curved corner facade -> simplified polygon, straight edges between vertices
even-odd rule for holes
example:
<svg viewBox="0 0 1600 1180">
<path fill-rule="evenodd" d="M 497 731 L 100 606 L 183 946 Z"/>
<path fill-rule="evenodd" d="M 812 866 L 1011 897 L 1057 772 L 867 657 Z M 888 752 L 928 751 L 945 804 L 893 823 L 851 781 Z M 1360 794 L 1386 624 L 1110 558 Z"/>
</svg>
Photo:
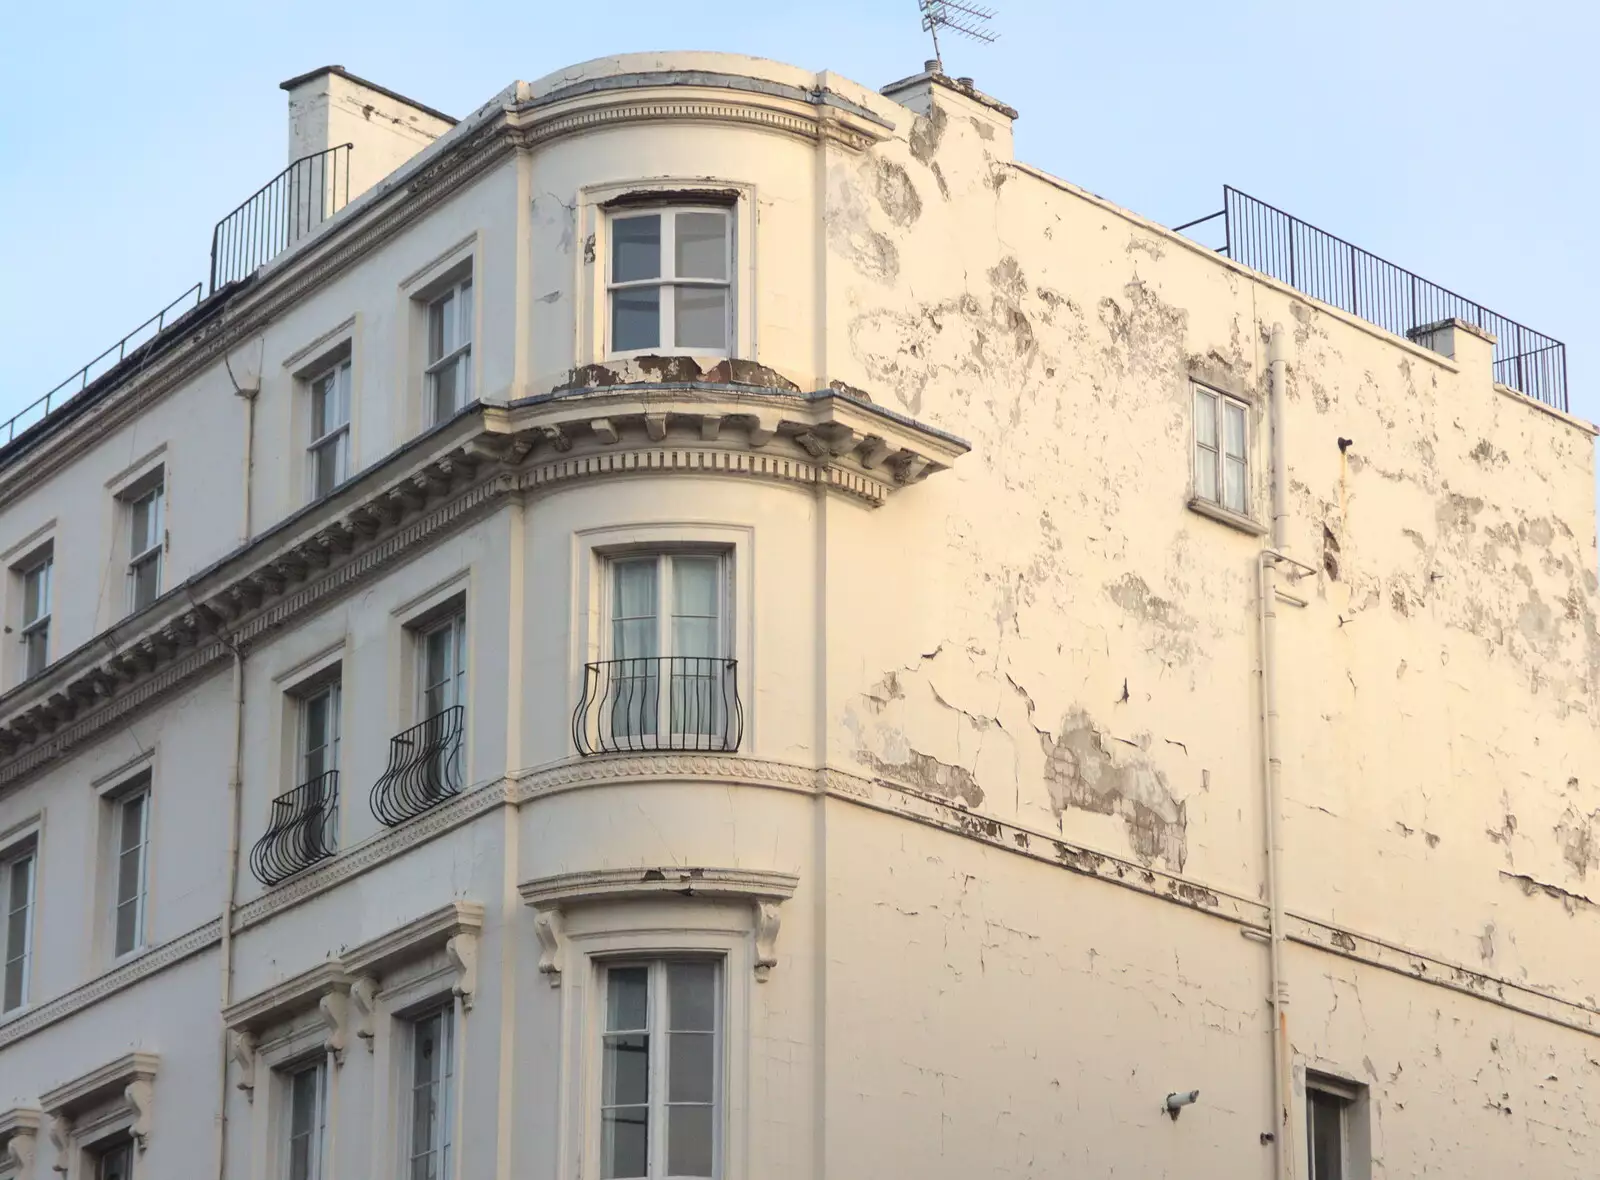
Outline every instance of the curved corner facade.
<svg viewBox="0 0 1600 1180">
<path fill-rule="evenodd" d="M 6 649 L 0 657 L 0 897 L 8 906 L 0 1042 L 0 1141 L 18 1178 L 125 1176 L 530 1178 L 1205 1175 L 1587 1174 L 1600 1098 L 1594 943 L 1600 838 L 1592 427 L 1493 382 L 1490 340 L 1459 321 L 1396 337 L 1012 159 L 1012 110 L 963 82 L 924 73 L 875 92 L 833 75 L 724 54 L 610 57 L 515 85 L 458 123 L 427 109 L 379 146 L 400 162 L 72 418 L 0 466 Z M 371 85 L 344 73 L 295 79 L 295 110 L 335 110 Z M 1274 400 L 1267 341 L 1287 344 L 1286 385 Z M 1277 1018 L 1285 1020 L 1289 1077 L 1274 1079 Z M 1277 697 L 1263 708 L 1268 615 Z"/>
</svg>

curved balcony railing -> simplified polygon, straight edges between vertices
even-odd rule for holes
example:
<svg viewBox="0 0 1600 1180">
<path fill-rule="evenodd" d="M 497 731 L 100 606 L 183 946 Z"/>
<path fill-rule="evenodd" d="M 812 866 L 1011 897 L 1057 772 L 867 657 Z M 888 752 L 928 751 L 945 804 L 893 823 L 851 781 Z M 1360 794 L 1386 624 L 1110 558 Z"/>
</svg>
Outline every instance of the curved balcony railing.
<svg viewBox="0 0 1600 1180">
<path fill-rule="evenodd" d="M 742 738 L 742 705 L 738 695 L 737 660 L 720 657 L 666 656 L 602 661 L 586 664 L 583 691 L 572 721 L 573 742 L 581 755 L 637 751 L 736 751 Z"/>
<path fill-rule="evenodd" d="M 444 710 L 392 738 L 389 763 L 384 774 L 373 787 L 370 798 L 373 813 L 384 824 L 392 827 L 420 815 L 462 790 L 462 746 L 464 727 L 464 707 L 458 705 Z"/>
<path fill-rule="evenodd" d="M 280 796 L 272 802 L 269 828 L 251 850 L 249 861 L 252 872 L 263 885 L 272 886 L 333 855 L 338 846 L 338 771 L 332 770 Z"/>
</svg>

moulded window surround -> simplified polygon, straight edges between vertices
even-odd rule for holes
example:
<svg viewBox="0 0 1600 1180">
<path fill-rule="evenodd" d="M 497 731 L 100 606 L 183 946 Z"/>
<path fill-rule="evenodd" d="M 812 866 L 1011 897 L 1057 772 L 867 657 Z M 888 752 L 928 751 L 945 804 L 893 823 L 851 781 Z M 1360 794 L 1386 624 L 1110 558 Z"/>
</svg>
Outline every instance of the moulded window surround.
<svg viewBox="0 0 1600 1180">
<path fill-rule="evenodd" d="M 637 1034 L 668 1039 L 673 1029 L 711 1040 L 711 1098 L 706 1100 L 705 1044 L 679 1052 L 680 1080 L 700 1084 L 695 1097 L 680 1087 L 682 1109 L 699 1111 L 675 1117 L 704 1131 L 709 1107 L 712 1171 L 704 1172 L 705 1137 L 680 1129 L 679 1149 L 696 1146 L 700 1158 L 681 1160 L 691 1176 L 739 1176 L 747 1174 L 751 988 L 757 987 L 754 954 L 761 935 L 750 899 L 675 896 L 557 901 L 541 897 L 535 882 L 521 887 L 525 901 L 535 906 L 542 947 L 551 959 L 549 977 L 563 988 L 563 1072 L 574 1084 L 561 1086 L 564 1106 L 558 1156 L 559 1170 L 580 1180 L 600 1180 L 634 1171 L 615 1143 L 609 1155 L 603 1148 L 608 1123 L 626 1136 L 629 1124 L 604 1110 L 644 1106 L 643 1118 L 666 1132 L 651 1141 L 648 1130 L 644 1149 L 649 1177 L 667 1177 L 672 1154 L 671 1109 L 679 1106 L 671 1088 L 671 1046 L 648 1041 L 651 1053 L 641 1053 Z M 702 1017 L 677 1024 L 671 1018 L 666 973 L 672 963 L 697 964 L 713 973 L 715 994 L 709 1022 Z M 655 976 L 655 1013 L 646 1012 L 646 1027 L 624 1027 L 623 1011 L 612 1012 L 608 971 L 633 967 Z M 634 1066 L 632 1092 L 620 1088 L 629 1064 L 618 1059 L 626 1056 Z M 606 1044 L 621 1044 L 607 1076 Z M 641 1077 L 648 1102 L 617 1102 L 638 1096 Z M 699 1063 L 698 1073 L 682 1068 Z"/>
<path fill-rule="evenodd" d="M 20 619 L 19 637 L 23 651 L 22 678 L 28 680 L 43 671 L 50 661 L 50 641 L 53 589 L 53 543 L 17 568 L 22 607 Z"/>
<path fill-rule="evenodd" d="M 308 378 L 309 442 L 307 448 L 307 467 L 310 499 L 315 500 L 327 495 L 348 479 L 351 473 L 351 436 L 352 360 L 346 356 Z"/>
<path fill-rule="evenodd" d="M 426 352 L 425 386 L 431 425 L 447 421 L 471 400 L 473 374 L 474 290 L 470 271 L 466 276 L 427 300 L 425 310 Z"/>
<path fill-rule="evenodd" d="M 57 1147 L 56 1170 L 64 1174 L 61 1180 L 96 1180 L 103 1176 L 127 1180 L 145 1177 L 144 1157 L 153 1129 L 159 1054 L 134 1050 L 40 1096 L 39 1104 L 50 1121 L 50 1137 Z M 42 1162 L 35 1160 L 36 1171 L 44 1173 Z"/>
<path fill-rule="evenodd" d="M 0 851 L 0 1013 L 10 1013 L 28 1004 L 31 975 L 37 867 L 37 836 L 32 836 Z"/>
<path fill-rule="evenodd" d="M 1251 500 L 1249 429 L 1250 407 L 1241 400 L 1198 384 L 1193 384 L 1193 499 L 1214 506 L 1241 518 L 1250 518 Z"/>
<path fill-rule="evenodd" d="M 656 353 L 686 353 L 698 355 L 732 355 L 735 345 L 735 219 L 731 209 L 718 205 L 663 205 L 652 207 L 629 207 L 612 210 L 607 217 L 606 301 L 606 353 L 619 358 Z"/>
</svg>

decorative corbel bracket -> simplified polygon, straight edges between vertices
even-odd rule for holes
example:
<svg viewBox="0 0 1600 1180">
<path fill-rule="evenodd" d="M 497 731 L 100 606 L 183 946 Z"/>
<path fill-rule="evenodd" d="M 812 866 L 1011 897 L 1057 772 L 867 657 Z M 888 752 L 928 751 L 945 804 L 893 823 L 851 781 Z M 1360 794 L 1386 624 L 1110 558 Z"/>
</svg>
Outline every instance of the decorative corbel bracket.
<svg viewBox="0 0 1600 1180">
<path fill-rule="evenodd" d="M 350 1002 L 355 1011 L 355 1018 L 352 1024 L 355 1035 L 364 1042 L 368 1051 L 373 1053 L 375 1037 L 374 1019 L 377 1003 L 378 981 L 370 976 L 361 976 L 352 982 L 349 993 Z"/>
<path fill-rule="evenodd" d="M 65 1176 L 69 1171 L 71 1161 L 73 1121 L 70 1116 L 63 1114 L 56 1114 L 51 1119 L 48 1133 L 56 1155 L 56 1161 L 51 1169 Z"/>
<path fill-rule="evenodd" d="M 5 1152 L 0 1158 L 0 1164 L 11 1174 L 21 1177 L 32 1177 L 32 1165 L 36 1154 L 37 1140 L 36 1131 L 19 1129 L 12 1132 L 6 1143 Z"/>
<path fill-rule="evenodd" d="M 471 1011 L 477 986 L 478 936 L 476 929 L 453 935 L 445 945 L 446 954 L 456 974 L 456 979 L 452 989 L 454 995 L 460 999 L 463 1012 Z"/>
<path fill-rule="evenodd" d="M 780 925 L 779 902 L 773 899 L 757 898 L 752 902 L 754 923 L 753 930 L 755 951 L 754 972 L 756 980 L 762 983 L 767 982 L 771 970 L 778 962 L 775 947 Z"/>
<path fill-rule="evenodd" d="M 551 987 L 560 987 L 563 963 L 564 937 L 562 912 L 557 908 L 541 908 L 536 911 L 535 930 L 540 946 L 539 971 L 546 976 Z"/>
<path fill-rule="evenodd" d="M 135 1113 L 135 1118 L 129 1129 L 138 1150 L 142 1153 L 147 1147 L 152 1121 L 154 1092 L 152 1082 L 147 1078 L 140 1077 L 129 1083 L 124 1090 L 124 1097 Z"/>
<path fill-rule="evenodd" d="M 343 991 L 333 991 L 323 994 L 318 1001 L 318 1012 L 325 1029 L 324 1048 L 333 1054 L 336 1062 L 342 1062 L 348 1029 L 349 1015 L 348 993 Z"/>
<path fill-rule="evenodd" d="M 233 1033 L 231 1043 L 231 1055 L 241 1075 L 235 1087 L 244 1092 L 249 1100 L 253 1103 L 254 1095 L 257 1052 L 255 1035 L 248 1030 L 238 1030 Z"/>
</svg>

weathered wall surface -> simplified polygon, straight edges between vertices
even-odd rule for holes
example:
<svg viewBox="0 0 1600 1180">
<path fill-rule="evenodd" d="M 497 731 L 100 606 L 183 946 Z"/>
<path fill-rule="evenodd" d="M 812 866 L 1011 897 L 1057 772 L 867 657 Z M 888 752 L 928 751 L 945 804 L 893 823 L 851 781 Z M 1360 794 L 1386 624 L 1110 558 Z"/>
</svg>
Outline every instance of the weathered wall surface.
<svg viewBox="0 0 1600 1180">
<path fill-rule="evenodd" d="M 1189 511 L 1192 380 L 1252 402 L 1252 515 L 1266 521 L 1265 339 L 1274 322 L 1295 335 L 1287 420 L 1290 550 L 1320 571 L 1288 588 L 1309 605 L 1280 608 L 1287 904 L 1291 912 L 1592 1005 L 1595 859 L 1596 580 L 1590 432 L 1491 385 L 1487 344 L 1460 332 L 1455 360 L 1417 349 L 1249 276 L 1092 198 L 1012 165 L 987 109 L 940 88 L 932 114 L 866 156 L 833 158 L 828 179 L 829 300 L 849 349 L 833 354 L 833 374 L 975 444 L 957 470 L 859 526 L 836 517 L 829 567 L 864 561 L 882 531 L 897 538 L 878 590 L 898 608 L 857 626 L 839 597 L 830 613 L 831 761 L 908 783 L 925 794 L 1254 900 L 1264 880 L 1254 567 L 1261 540 Z M 1383 1103 L 1393 1175 L 1410 1174 L 1437 1123 L 1403 1114 L 1416 1099 L 1366 1076 L 1364 1046 L 1382 1046 L 1403 1073 L 1450 1055 L 1423 1088 L 1493 1069 L 1524 1095 L 1517 1113 L 1480 1129 L 1479 1155 L 1510 1160 L 1539 1143 L 1562 1168 L 1592 1121 L 1600 1073 L 1589 1036 L 1542 1026 L 1525 1034 L 1542 1048 L 1508 1057 L 1455 1025 L 1505 1020 L 1488 1002 L 1436 998 L 1428 986 L 1384 980 L 1384 1013 L 1367 1026 L 1334 1017 L 1334 993 L 1372 973 L 1307 950 L 1291 960 L 1295 1048 L 1341 1063 Z M 1232 941 L 1193 971 L 1223 989 L 1255 954 Z M 1541 1053 L 1561 1059 L 1564 1097 L 1546 1102 Z M 885 884 L 882 905 L 915 909 L 927 896 Z M 1263 1025 L 1248 1019 L 1237 1026 L 1268 1069 Z M 887 866 L 895 877 L 920 858 L 896 849 Z"/>
</svg>

